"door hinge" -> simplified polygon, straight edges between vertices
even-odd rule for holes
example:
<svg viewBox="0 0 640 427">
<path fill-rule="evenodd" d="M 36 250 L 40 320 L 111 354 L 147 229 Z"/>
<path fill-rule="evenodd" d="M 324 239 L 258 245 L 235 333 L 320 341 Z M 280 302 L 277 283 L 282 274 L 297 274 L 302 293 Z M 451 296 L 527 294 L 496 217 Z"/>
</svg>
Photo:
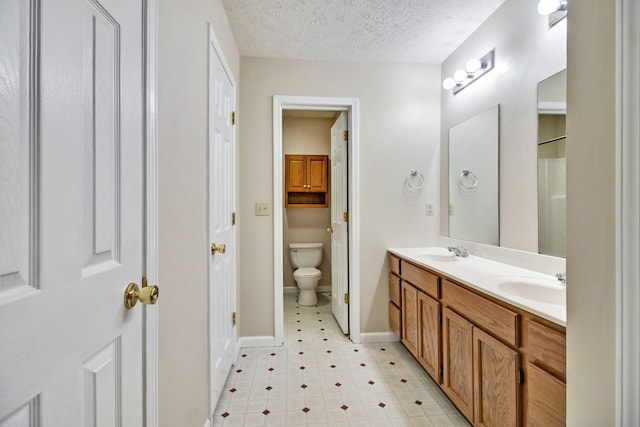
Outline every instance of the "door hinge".
<svg viewBox="0 0 640 427">
<path fill-rule="evenodd" d="M 519 384 L 524 384 L 525 380 L 525 376 L 524 371 L 521 367 L 519 370 Z"/>
<path fill-rule="evenodd" d="M 344 302 L 345 304 L 349 304 L 349 293 L 345 293 L 344 296 Z"/>
<path fill-rule="evenodd" d="M 344 212 L 343 215 L 343 220 L 345 223 L 348 222 L 349 218 L 348 212 Z"/>
<path fill-rule="evenodd" d="M 444 372 L 442 364 L 439 369 L 440 375 L 440 376 L 444 376 Z"/>
<path fill-rule="evenodd" d="M 238 313 L 234 312 L 232 314 L 232 326 L 234 326 L 235 327 L 237 323 L 237 314 Z"/>
<path fill-rule="evenodd" d="M 231 217 L 232 221 L 232 225 L 236 225 L 236 213 L 234 212 L 233 211 Z"/>
<path fill-rule="evenodd" d="M 344 141 L 348 141 L 348 130 L 345 130 L 343 133 L 343 139 Z"/>
<path fill-rule="evenodd" d="M 231 124 L 234 125 L 236 124 L 236 113 L 235 111 L 231 113 Z"/>
<path fill-rule="evenodd" d="M 441 312 L 439 315 L 439 320 L 440 324 L 443 324 L 443 315 Z"/>
</svg>

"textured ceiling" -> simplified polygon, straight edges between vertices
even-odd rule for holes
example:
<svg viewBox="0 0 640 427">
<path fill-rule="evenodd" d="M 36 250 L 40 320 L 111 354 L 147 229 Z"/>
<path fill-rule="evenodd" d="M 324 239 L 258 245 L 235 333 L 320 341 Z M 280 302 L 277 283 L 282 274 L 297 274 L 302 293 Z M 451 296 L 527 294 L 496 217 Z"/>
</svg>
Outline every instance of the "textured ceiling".
<svg viewBox="0 0 640 427">
<path fill-rule="evenodd" d="M 505 0 L 222 0 L 241 56 L 335 60 L 398 62 L 413 62 L 439 64 L 502 4 Z"/>
</svg>

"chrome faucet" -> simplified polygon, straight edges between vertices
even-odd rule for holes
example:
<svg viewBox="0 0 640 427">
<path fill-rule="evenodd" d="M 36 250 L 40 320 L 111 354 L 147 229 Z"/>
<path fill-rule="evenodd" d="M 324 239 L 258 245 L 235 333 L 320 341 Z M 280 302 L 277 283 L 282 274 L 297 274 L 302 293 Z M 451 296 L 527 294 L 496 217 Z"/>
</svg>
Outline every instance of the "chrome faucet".
<svg viewBox="0 0 640 427">
<path fill-rule="evenodd" d="M 452 246 L 448 246 L 448 250 L 452 252 L 454 252 L 457 257 L 468 257 L 468 255 L 469 255 L 467 250 L 461 246 L 459 247 Z"/>
<path fill-rule="evenodd" d="M 561 282 L 562 286 L 566 286 L 567 279 L 566 278 L 566 272 L 562 272 L 556 274 L 557 279 Z"/>
</svg>

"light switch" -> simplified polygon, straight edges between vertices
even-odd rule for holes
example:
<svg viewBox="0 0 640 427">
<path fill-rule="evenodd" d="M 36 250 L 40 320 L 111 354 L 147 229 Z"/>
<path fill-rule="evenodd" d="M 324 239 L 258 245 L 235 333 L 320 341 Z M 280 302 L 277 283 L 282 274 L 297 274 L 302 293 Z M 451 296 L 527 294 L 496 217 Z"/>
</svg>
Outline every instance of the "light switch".
<svg viewBox="0 0 640 427">
<path fill-rule="evenodd" d="M 268 203 L 264 202 L 256 202 L 255 207 L 255 215 L 258 216 L 269 216 L 270 214 L 270 207 Z"/>
<path fill-rule="evenodd" d="M 427 202 L 426 205 L 426 215 L 429 216 L 433 216 L 434 214 L 434 206 L 433 202 Z"/>
</svg>

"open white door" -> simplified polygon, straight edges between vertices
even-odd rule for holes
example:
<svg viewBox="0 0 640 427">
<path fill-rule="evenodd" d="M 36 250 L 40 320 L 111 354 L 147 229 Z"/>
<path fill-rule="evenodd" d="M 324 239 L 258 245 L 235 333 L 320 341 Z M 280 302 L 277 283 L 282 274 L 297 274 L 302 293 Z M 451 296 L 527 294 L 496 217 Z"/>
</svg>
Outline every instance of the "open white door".
<svg viewBox="0 0 640 427">
<path fill-rule="evenodd" d="M 349 274 L 348 251 L 348 185 L 347 181 L 348 173 L 347 148 L 348 132 L 347 113 L 342 112 L 332 126 L 331 131 L 331 228 L 332 232 L 331 245 L 332 280 L 332 311 L 341 328 L 345 334 L 349 333 L 349 309 L 348 302 L 349 285 L 348 280 Z"/>
<path fill-rule="evenodd" d="M 143 425 L 143 376 L 142 303 L 128 310 L 124 305 L 124 290 L 131 281 L 141 285 L 144 249 L 143 244 L 143 90 L 142 86 L 143 32 L 142 0 L 59 0 L 52 2 L 33 0 L 1 0 L 0 5 L 0 255 L 0 426 L 112 426 L 139 427 Z"/>
<path fill-rule="evenodd" d="M 233 362 L 236 343 L 235 327 L 236 271 L 236 242 L 234 213 L 235 199 L 235 143 L 232 114 L 235 103 L 235 85 L 234 80 L 225 62 L 212 30 L 210 27 L 209 64 L 209 224 L 210 241 L 212 244 L 209 269 L 209 310 L 211 394 L 211 414 L 214 411 Z"/>
</svg>

